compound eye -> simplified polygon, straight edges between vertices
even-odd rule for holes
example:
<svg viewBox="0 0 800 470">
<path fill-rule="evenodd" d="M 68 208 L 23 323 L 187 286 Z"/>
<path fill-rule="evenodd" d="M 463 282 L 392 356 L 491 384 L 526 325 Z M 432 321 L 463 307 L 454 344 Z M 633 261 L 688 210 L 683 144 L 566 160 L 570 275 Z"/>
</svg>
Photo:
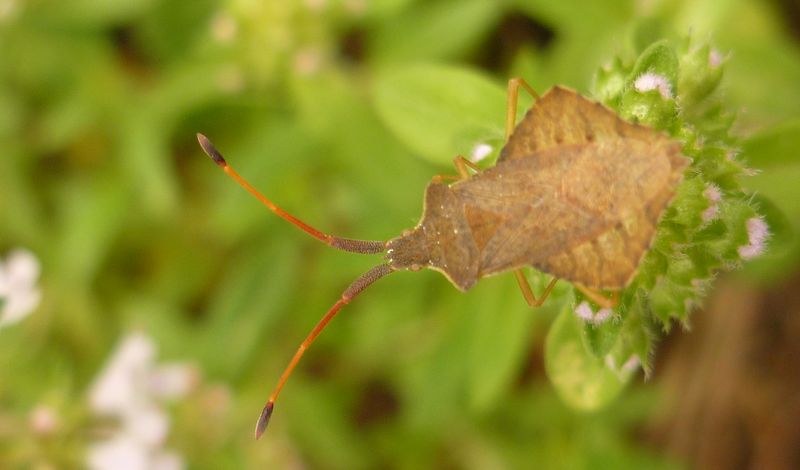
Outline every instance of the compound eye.
<svg viewBox="0 0 800 470">
<path fill-rule="evenodd" d="M 415 263 L 411 264 L 411 265 L 409 269 L 415 272 L 421 270 L 421 266 L 419 264 Z"/>
</svg>

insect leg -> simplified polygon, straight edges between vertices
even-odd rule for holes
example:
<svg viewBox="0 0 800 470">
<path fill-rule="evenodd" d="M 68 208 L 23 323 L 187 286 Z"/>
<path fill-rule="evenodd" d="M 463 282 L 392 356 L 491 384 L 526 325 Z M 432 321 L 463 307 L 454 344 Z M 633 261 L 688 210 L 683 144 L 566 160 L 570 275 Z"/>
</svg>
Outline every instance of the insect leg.
<svg viewBox="0 0 800 470">
<path fill-rule="evenodd" d="M 469 167 L 477 173 L 482 170 L 477 165 L 464 157 L 460 155 L 454 158 L 453 161 L 457 171 L 462 179 L 469 179 L 470 175 L 468 169 Z"/>
<path fill-rule="evenodd" d="M 283 387 L 307 349 L 326 326 L 337 314 L 342 307 L 347 304 L 373 283 L 384 276 L 394 271 L 388 264 L 381 264 L 368 271 L 355 280 L 343 293 L 340 298 L 329 310 L 312 330 L 301 344 L 280 378 L 277 385 L 267 401 L 256 424 L 255 437 L 260 438 L 270 420 L 274 407 L 275 402 Z"/>
<path fill-rule="evenodd" d="M 599 292 L 576 283 L 574 286 L 582 293 L 592 301 L 603 308 L 612 308 L 617 306 L 619 302 L 619 293 L 615 291 L 611 293 L 611 298 L 606 297 Z"/>
<path fill-rule="evenodd" d="M 559 278 L 553 278 L 547 286 L 539 299 L 537 299 L 534 295 L 527 279 L 524 274 L 523 269 L 514 270 L 514 274 L 524 297 L 529 306 L 534 307 L 538 307 L 542 305 L 551 292 L 556 283 Z"/>
<path fill-rule="evenodd" d="M 470 178 L 470 174 L 468 168 L 472 168 L 475 172 L 479 172 L 482 170 L 477 165 L 464 157 L 459 155 L 452 160 L 456 168 L 458 175 L 436 175 L 433 177 L 433 181 L 438 183 L 444 181 L 452 181 L 465 180 Z"/>
<path fill-rule="evenodd" d="M 530 93 L 536 100 L 540 99 L 538 93 L 522 78 L 517 77 L 515 78 L 511 78 L 508 83 L 507 104 L 505 134 L 505 141 L 508 141 L 512 133 L 515 126 L 517 106 L 519 91 L 520 86 Z"/>
</svg>

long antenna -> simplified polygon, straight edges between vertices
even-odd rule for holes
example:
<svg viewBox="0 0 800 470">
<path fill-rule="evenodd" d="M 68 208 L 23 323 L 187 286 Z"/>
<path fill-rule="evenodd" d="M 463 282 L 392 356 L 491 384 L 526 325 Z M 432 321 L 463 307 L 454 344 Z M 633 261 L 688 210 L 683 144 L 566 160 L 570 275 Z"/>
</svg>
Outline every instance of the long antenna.
<svg viewBox="0 0 800 470">
<path fill-rule="evenodd" d="M 330 246 L 344 251 L 362 254 L 370 254 L 381 253 L 385 251 L 385 241 L 374 241 L 356 240 L 338 237 L 322 232 L 298 219 L 275 204 L 252 186 L 233 169 L 226 161 L 221 154 L 205 135 L 197 132 L 197 139 L 204 152 L 236 182 L 259 200 L 268 208 L 276 214 L 315 238 Z"/>
<path fill-rule="evenodd" d="M 260 438 L 267 426 L 274 409 L 274 404 L 280 392 L 306 350 L 326 326 L 336 315 L 342 307 L 347 304 L 361 292 L 382 277 L 394 271 L 388 264 L 381 264 L 369 270 L 354 281 L 343 293 L 338 301 L 333 305 L 312 330 L 301 344 L 281 376 L 275 388 L 269 397 L 256 424 L 255 433 L 256 440 Z"/>
</svg>

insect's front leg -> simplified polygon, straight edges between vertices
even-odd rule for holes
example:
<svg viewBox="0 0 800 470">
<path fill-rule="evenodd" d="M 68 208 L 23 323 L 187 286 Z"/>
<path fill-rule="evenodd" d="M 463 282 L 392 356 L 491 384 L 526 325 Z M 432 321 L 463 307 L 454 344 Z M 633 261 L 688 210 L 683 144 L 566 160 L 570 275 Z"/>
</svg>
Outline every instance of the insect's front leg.
<svg viewBox="0 0 800 470">
<path fill-rule="evenodd" d="M 458 175 L 435 175 L 432 180 L 437 183 L 444 181 L 452 181 L 465 180 L 470 178 L 469 168 L 470 168 L 476 172 L 476 173 L 482 171 L 477 165 L 460 155 L 454 158 L 453 161 L 455 167 Z"/>
<path fill-rule="evenodd" d="M 522 268 L 514 270 L 514 274 L 524 298 L 530 307 L 538 307 L 542 305 L 551 292 L 558 279 L 554 277 L 547 286 L 538 300 L 533 293 L 529 283 Z"/>
</svg>

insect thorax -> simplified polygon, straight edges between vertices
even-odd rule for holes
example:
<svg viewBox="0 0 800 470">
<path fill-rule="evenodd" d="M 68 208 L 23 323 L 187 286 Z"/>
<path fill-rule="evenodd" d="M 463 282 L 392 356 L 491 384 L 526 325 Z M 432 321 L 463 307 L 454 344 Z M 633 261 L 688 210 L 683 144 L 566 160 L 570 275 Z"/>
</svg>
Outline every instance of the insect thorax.
<svg viewBox="0 0 800 470">
<path fill-rule="evenodd" d="M 432 182 L 426 189 L 424 211 L 420 223 L 413 229 L 387 243 L 386 259 L 393 269 L 401 269 L 418 270 L 426 267 L 442 272 L 459 290 L 467 290 L 475 284 L 478 278 L 480 253 L 475 245 L 470 228 L 465 218 L 463 204 L 447 185 Z"/>
</svg>

